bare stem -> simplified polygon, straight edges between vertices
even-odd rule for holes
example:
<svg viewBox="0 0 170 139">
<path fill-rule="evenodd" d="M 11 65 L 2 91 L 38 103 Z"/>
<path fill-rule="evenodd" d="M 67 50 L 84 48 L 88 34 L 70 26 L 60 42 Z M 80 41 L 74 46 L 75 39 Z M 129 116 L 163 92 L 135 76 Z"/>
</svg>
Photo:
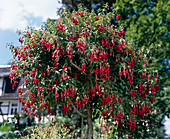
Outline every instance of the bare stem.
<svg viewBox="0 0 170 139">
<path fill-rule="evenodd" d="M 85 118 L 87 118 L 87 115 L 84 114 L 79 111 L 74 104 L 69 97 L 67 97 L 70 103 L 76 112 L 81 116 Z"/>
<path fill-rule="evenodd" d="M 70 60 L 70 63 L 79 70 L 81 70 L 81 68 L 77 66 L 77 65 L 72 62 L 72 60 Z M 87 75 L 84 71 L 83 73 L 86 75 Z"/>
</svg>

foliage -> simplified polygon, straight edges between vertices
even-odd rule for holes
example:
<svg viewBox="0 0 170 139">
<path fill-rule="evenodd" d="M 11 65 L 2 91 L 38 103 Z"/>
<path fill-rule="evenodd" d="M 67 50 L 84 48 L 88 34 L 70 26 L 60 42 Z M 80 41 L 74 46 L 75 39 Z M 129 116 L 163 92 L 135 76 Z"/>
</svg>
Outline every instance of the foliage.
<svg viewBox="0 0 170 139">
<path fill-rule="evenodd" d="M 160 120 L 159 125 L 161 128 L 164 117 L 167 116 L 169 117 L 170 113 L 170 91 L 168 90 L 168 86 L 170 86 L 170 81 L 169 83 L 170 75 L 170 53 L 169 55 L 170 49 L 169 42 L 170 38 L 169 33 L 169 24 L 170 16 L 169 18 L 170 12 L 170 5 L 169 7 L 170 2 L 168 0 L 152 1 L 154 0 L 149 1 L 139 0 L 132 1 L 128 0 L 125 1 L 124 0 L 118 1 L 114 4 L 114 6 L 121 15 L 121 20 L 119 21 L 120 23 L 125 25 L 126 27 L 126 38 L 128 41 L 132 41 L 135 47 L 148 49 L 149 53 L 150 61 L 149 60 L 151 70 L 158 70 L 159 76 L 159 82 L 160 88 L 153 107 L 161 114 L 156 117 Z M 154 120 L 153 123 L 151 124 L 154 124 Z"/>
<path fill-rule="evenodd" d="M 162 122 L 165 116 L 169 117 L 170 113 L 170 91 L 165 89 L 170 85 L 169 78 L 170 80 L 170 50 L 169 43 L 170 37 L 169 33 L 170 9 L 170 1 L 166 0 L 155 0 L 157 1 L 151 0 L 148 1 L 144 0 L 117 0 L 115 1 L 107 1 L 110 8 L 110 10 L 114 7 L 121 16 L 119 22 L 121 24 L 125 26 L 126 37 L 125 35 L 126 40 L 132 42 L 133 46 L 137 48 L 144 48 L 150 51 L 149 57 L 151 58 L 149 62 L 150 64 L 150 69 L 154 70 L 158 70 L 159 75 L 160 79 L 159 82 L 160 88 L 158 94 L 156 97 L 154 107 L 162 114 L 158 115 L 160 122 L 160 127 Z M 98 1 L 97 3 L 91 2 L 86 1 L 85 8 L 96 11 L 102 6 L 102 2 Z M 67 0 L 61 2 L 69 9 L 68 5 Z M 94 5 L 99 5 L 96 7 L 94 6 L 89 8 L 89 4 Z M 76 8 L 69 3 L 69 6 Z M 113 2 L 113 7 L 112 5 Z"/>
<path fill-rule="evenodd" d="M 73 108 L 78 114 L 87 119 L 88 129 L 88 138 L 92 138 L 92 131 L 93 127 L 92 122 L 101 115 L 106 120 L 111 119 L 111 121 L 116 123 L 115 126 L 118 126 L 118 134 L 119 138 L 123 134 L 129 134 L 134 133 L 135 129 L 149 116 L 156 113 L 150 105 L 155 101 L 156 92 L 159 88 L 156 82 L 158 81 L 158 75 L 157 71 L 152 71 L 148 68 L 149 64 L 145 50 L 132 49 L 132 46 L 124 40 L 125 32 L 121 25 L 112 24 L 112 21 L 119 20 L 120 15 L 113 12 L 107 13 L 107 7 L 98 11 L 98 14 L 94 13 L 80 7 L 77 12 L 73 11 L 73 13 L 63 12 L 56 21 L 48 20 L 46 24 L 39 30 L 34 30 L 32 27 L 23 32 L 18 33 L 22 35 L 19 39 L 21 46 L 16 46 L 10 45 L 10 47 L 15 59 L 11 64 L 12 68 L 10 77 L 13 81 L 14 87 L 17 82 L 16 78 L 24 78 L 25 82 L 25 86 L 29 89 L 25 94 L 20 87 L 17 91 L 22 95 L 28 95 L 28 99 L 24 100 L 19 96 L 19 101 L 25 104 L 24 110 L 29 114 L 36 116 L 41 119 L 41 114 L 43 113 L 56 114 L 57 105 L 60 104 L 64 114 L 72 112 Z M 109 131 L 109 127 L 107 123 L 102 125 Z"/>
<path fill-rule="evenodd" d="M 6 119 L 4 122 L 0 127 L 0 131 L 2 134 L 0 137 L 0 138 L 4 139 L 2 138 L 6 139 L 4 138 L 12 138 L 16 137 L 16 134 L 14 133 L 16 129 L 15 130 L 15 125 L 13 123 L 9 123 L 8 119 L 7 121 Z"/>
<path fill-rule="evenodd" d="M 34 127 L 30 127 L 25 129 L 26 131 L 27 133 L 28 131 L 28 135 L 24 136 L 23 137 L 21 133 L 21 138 L 25 139 L 29 138 L 30 139 L 67 139 L 72 137 L 70 133 L 69 135 L 69 129 L 65 128 L 67 127 L 60 128 L 62 127 L 57 126 L 57 124 L 53 126 L 45 126 L 45 127 L 42 125 L 37 125 Z"/>
<path fill-rule="evenodd" d="M 108 6 L 111 7 L 113 2 L 114 3 L 117 1 L 115 0 L 92 0 L 94 1 L 88 0 L 70 0 L 72 1 L 68 0 L 62 0 L 61 2 L 63 5 L 60 9 L 60 11 L 64 11 L 62 10 L 66 9 L 72 12 L 74 10 L 78 11 L 76 10 L 78 10 L 78 5 L 80 4 L 84 5 L 82 6 L 85 7 L 91 11 L 91 10 L 95 10 L 95 11 L 100 8 L 102 8 L 103 5 L 107 3 L 108 3 Z M 57 1 L 59 2 L 61 1 Z"/>
</svg>

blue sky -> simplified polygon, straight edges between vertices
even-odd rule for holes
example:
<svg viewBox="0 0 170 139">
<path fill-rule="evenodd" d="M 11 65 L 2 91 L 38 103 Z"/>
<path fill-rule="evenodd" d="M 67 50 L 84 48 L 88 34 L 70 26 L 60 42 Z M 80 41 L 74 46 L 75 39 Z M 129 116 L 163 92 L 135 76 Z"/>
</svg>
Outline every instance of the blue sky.
<svg viewBox="0 0 170 139">
<path fill-rule="evenodd" d="M 62 5 L 57 2 L 59 0 L 0 0 L 0 65 L 5 65 L 9 64 L 12 59 L 12 56 L 9 49 L 7 48 L 6 47 L 6 43 L 10 43 L 11 42 L 15 45 L 19 45 L 18 40 L 18 36 L 16 32 L 18 30 L 16 29 L 23 30 L 28 26 L 31 26 L 37 28 L 45 21 L 46 21 L 48 17 L 53 19 L 57 18 L 56 11 Z M 170 120 L 166 118 L 166 122 L 165 123 L 167 132 L 170 137 Z"/>
<path fill-rule="evenodd" d="M 18 40 L 19 36 L 16 34 L 17 29 L 22 30 L 24 31 L 27 26 L 31 26 L 37 28 L 45 21 L 46 21 L 48 17 L 53 19 L 57 18 L 56 12 L 59 7 L 62 5 L 57 2 L 59 0 L 0 0 L 0 65 L 4 65 L 9 64 L 12 58 L 12 56 L 10 50 L 6 47 L 6 43 L 11 43 L 11 42 L 15 45 L 19 45 Z"/>
</svg>

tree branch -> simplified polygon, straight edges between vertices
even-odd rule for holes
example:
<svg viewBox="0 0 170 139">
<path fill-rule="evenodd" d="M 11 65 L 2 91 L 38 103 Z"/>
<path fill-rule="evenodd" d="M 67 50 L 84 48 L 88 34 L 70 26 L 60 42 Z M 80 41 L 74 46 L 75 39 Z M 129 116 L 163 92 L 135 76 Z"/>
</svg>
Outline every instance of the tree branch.
<svg viewBox="0 0 170 139">
<path fill-rule="evenodd" d="M 87 118 L 87 115 L 85 115 L 78 110 L 74 104 L 69 97 L 67 97 L 70 103 L 76 112 L 81 116 L 85 118 Z"/>
<path fill-rule="evenodd" d="M 81 70 L 81 68 L 77 66 L 77 65 L 72 62 L 72 60 L 70 60 L 70 63 L 79 70 Z M 83 73 L 86 75 L 87 75 L 84 71 Z"/>
</svg>

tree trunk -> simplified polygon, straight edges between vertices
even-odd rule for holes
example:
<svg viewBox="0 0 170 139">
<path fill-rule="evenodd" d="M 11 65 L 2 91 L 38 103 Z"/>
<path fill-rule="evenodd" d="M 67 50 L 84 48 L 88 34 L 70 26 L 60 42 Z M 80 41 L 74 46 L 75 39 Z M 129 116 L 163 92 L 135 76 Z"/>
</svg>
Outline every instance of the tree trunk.
<svg viewBox="0 0 170 139">
<path fill-rule="evenodd" d="M 119 125 L 118 126 L 118 139 L 121 139 L 121 135 L 122 137 L 121 133 L 121 129 Z"/>
<path fill-rule="evenodd" d="M 87 118 L 88 126 L 88 130 L 87 139 L 93 139 L 93 129 L 92 116 L 92 109 L 90 104 L 87 104 L 87 111 L 88 117 Z"/>
</svg>

